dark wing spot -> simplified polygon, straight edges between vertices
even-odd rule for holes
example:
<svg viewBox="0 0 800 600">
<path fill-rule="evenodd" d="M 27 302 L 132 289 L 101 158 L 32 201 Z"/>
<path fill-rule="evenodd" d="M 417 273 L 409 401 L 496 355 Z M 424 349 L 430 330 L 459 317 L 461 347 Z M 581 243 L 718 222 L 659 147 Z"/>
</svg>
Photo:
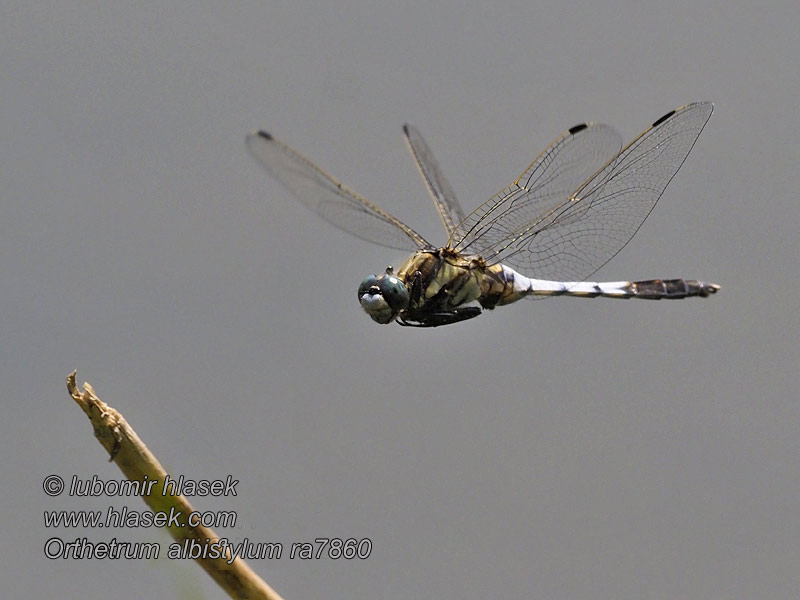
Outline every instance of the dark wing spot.
<svg viewBox="0 0 800 600">
<path fill-rule="evenodd" d="M 674 109 L 657 120 L 652 124 L 652 127 L 656 127 L 661 124 L 675 114 L 675 110 Z"/>
<path fill-rule="evenodd" d="M 576 125 L 569 129 L 569 133 L 573 135 L 587 128 L 589 124 L 585 123 L 581 123 L 581 124 Z"/>
<path fill-rule="evenodd" d="M 273 136 L 269 133 L 264 131 L 259 131 L 257 135 L 267 140 L 272 140 Z"/>
</svg>

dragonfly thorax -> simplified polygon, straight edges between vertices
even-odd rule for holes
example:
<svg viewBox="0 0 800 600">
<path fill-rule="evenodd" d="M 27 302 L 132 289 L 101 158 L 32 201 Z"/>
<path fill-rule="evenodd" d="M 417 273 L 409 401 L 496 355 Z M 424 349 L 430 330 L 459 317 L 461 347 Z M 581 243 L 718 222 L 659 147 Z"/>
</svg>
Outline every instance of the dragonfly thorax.
<svg viewBox="0 0 800 600">
<path fill-rule="evenodd" d="M 448 248 L 421 250 L 412 255 L 395 273 L 391 266 L 380 276 L 371 275 L 360 284 L 358 294 L 360 304 L 374 321 L 384 324 L 396 320 L 402 324 L 414 324 L 418 326 L 434 326 L 457 316 L 462 320 L 467 313 L 474 317 L 477 307 L 464 311 L 461 307 L 475 301 L 481 301 L 491 278 L 485 277 L 490 271 L 480 257 L 466 257 Z M 497 303 L 492 300 L 491 308 Z"/>
<path fill-rule="evenodd" d="M 393 270 L 390 265 L 381 276 L 371 275 L 364 279 L 358 288 L 358 296 L 361 306 L 374 321 L 383 324 L 391 323 L 400 312 L 408 307 L 410 296 L 409 290 L 406 284 L 393 274 Z"/>
</svg>

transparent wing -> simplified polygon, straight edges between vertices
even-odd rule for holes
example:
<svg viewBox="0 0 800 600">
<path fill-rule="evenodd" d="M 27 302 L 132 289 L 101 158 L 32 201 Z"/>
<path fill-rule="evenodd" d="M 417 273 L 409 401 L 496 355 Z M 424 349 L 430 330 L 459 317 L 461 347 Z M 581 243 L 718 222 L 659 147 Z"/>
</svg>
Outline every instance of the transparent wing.
<svg viewBox="0 0 800 600">
<path fill-rule="evenodd" d="M 466 253 L 485 256 L 492 253 L 495 247 L 521 229 L 557 208 L 582 184 L 610 160 L 619 154 L 623 141 L 621 136 L 609 126 L 593 123 L 583 123 L 570 129 L 552 143 L 526 170 L 514 183 L 498 193 L 471 213 L 457 228 L 451 237 L 449 246 Z"/>
<path fill-rule="evenodd" d="M 406 141 L 421 175 L 434 202 L 449 237 L 464 219 L 465 214 L 451 186 L 444 176 L 436 160 L 421 134 L 413 126 L 406 124 L 403 129 Z"/>
<path fill-rule="evenodd" d="M 713 104 L 708 102 L 688 105 L 664 115 L 584 182 L 565 194 L 560 201 L 552 205 L 540 200 L 541 178 L 554 169 L 561 170 L 562 154 L 557 155 L 548 169 L 528 186 L 512 186 L 476 219 L 459 247 L 472 254 L 477 248 L 490 263 L 501 261 L 523 272 L 545 279 L 580 281 L 586 279 L 622 249 L 639 229 L 688 155 L 713 111 Z M 531 218 L 533 207 L 546 209 Z"/>
<path fill-rule="evenodd" d="M 409 227 L 354 191 L 348 188 L 326 173 L 301 154 L 266 132 L 258 131 L 247 135 L 247 147 L 256 160 L 265 167 L 268 172 L 285 186 L 293 195 L 325 220 L 343 230 L 365 240 L 395 249 L 412 250 L 431 247 L 427 241 Z"/>
</svg>

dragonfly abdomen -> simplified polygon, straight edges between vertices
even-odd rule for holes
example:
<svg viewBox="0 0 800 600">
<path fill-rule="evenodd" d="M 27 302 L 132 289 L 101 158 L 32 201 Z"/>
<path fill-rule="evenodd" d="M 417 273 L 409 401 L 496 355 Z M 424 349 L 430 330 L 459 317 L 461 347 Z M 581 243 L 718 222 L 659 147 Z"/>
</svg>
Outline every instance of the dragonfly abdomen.
<svg viewBox="0 0 800 600">
<path fill-rule="evenodd" d="M 644 299 L 680 299 L 690 297 L 706 297 L 717 292 L 720 286 L 695 280 L 675 279 L 666 280 L 658 279 L 638 281 L 596 282 L 565 282 L 533 279 L 523 276 L 505 265 L 497 265 L 490 270 L 496 271 L 505 284 L 497 297 L 497 301 L 491 306 L 508 304 L 526 296 L 538 297 L 563 295 L 581 297 L 639 298 Z"/>
</svg>

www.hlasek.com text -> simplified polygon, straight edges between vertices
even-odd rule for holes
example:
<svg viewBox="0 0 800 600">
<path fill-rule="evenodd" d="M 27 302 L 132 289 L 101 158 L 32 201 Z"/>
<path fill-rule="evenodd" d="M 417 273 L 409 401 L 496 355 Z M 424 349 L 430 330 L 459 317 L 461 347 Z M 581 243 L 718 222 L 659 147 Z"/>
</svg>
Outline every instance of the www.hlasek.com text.
<svg viewBox="0 0 800 600">
<path fill-rule="evenodd" d="M 233 511 L 194 511 L 187 513 L 185 521 L 181 517 L 185 514 L 173 506 L 167 511 L 141 511 L 131 510 L 125 506 L 119 509 L 110 506 L 106 511 L 99 510 L 65 511 L 44 511 L 44 523 L 46 528 L 63 527 L 109 528 L 114 527 L 139 528 L 160 527 L 195 527 L 199 526 L 219 528 L 235 527 L 237 522 L 237 513 Z"/>
</svg>

